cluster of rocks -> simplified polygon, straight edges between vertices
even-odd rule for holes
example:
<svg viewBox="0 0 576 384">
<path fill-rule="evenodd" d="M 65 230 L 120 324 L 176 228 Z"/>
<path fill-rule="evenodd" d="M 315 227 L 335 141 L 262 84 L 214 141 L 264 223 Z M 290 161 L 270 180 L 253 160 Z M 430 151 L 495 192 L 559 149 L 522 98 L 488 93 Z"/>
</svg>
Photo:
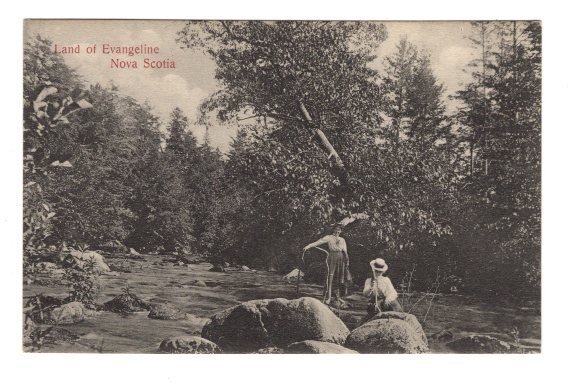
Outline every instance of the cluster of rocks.
<svg viewBox="0 0 576 384">
<path fill-rule="evenodd" d="M 416 317 L 412 314 L 396 312 L 382 312 L 350 331 L 343 321 L 317 299 L 306 297 L 292 300 L 280 298 L 248 301 L 216 313 L 210 320 L 200 319 L 203 326 L 201 335 L 184 335 L 171 337 L 162 341 L 158 348 L 158 353 L 183 353 L 206 354 L 222 353 L 295 354 L 396 353 L 425 353 L 429 351 L 428 339 Z M 28 322 L 35 323 L 61 325 L 78 323 L 93 315 L 94 311 L 77 302 L 66 302 L 50 296 L 36 296 L 26 305 L 38 309 L 28 314 Z M 133 312 L 148 311 L 148 318 L 160 320 L 195 320 L 193 316 L 168 303 L 148 303 L 129 292 L 117 296 L 102 305 L 100 309 L 124 314 Z M 522 352 L 514 345 L 487 335 L 470 335 L 454 340 L 451 331 L 441 331 L 431 337 L 437 342 L 447 342 L 445 346 L 457 353 L 515 353 Z M 25 339 L 32 337 L 33 327 L 25 323 Z M 70 339 L 61 335 L 54 335 L 62 339 Z"/>
<path fill-rule="evenodd" d="M 409 314 L 392 312 L 380 314 L 352 331 L 326 306 L 316 299 L 308 297 L 288 301 L 284 298 L 248 301 L 215 314 L 203 328 L 200 336 L 183 336 L 166 339 L 160 344 L 159 351 L 165 353 L 258 353 L 263 354 L 286 353 L 311 353 L 315 354 L 334 353 L 422 353 L 428 351 L 428 342 L 420 324 L 414 316 Z"/>
<path fill-rule="evenodd" d="M 295 300 L 279 299 L 254 300 L 243 303 L 215 314 L 203 328 L 200 336 L 183 336 L 166 339 L 161 343 L 158 351 L 164 353 L 246 353 L 269 354 L 287 353 L 291 354 L 398 353 L 429 353 L 428 339 L 420 323 L 414 315 L 400 312 L 381 312 L 351 331 L 347 327 L 329 308 L 314 298 L 306 297 Z M 487 335 L 470 335 L 452 341 L 453 335 L 448 331 L 442 331 L 432 336 L 437 341 L 447 342 L 446 346 L 457 353 L 513 353 L 520 351 L 512 345 Z"/>
<path fill-rule="evenodd" d="M 69 342 L 77 340 L 79 336 L 64 328 L 54 327 L 79 323 L 96 315 L 97 311 L 86 306 L 80 302 L 68 302 L 52 296 L 39 295 L 31 298 L 25 303 L 25 315 L 23 329 L 23 339 L 25 350 L 30 350 L 29 346 L 34 344 L 34 339 L 42 338 L 46 342 L 56 342 L 60 341 Z M 122 314 L 127 314 L 137 312 L 148 311 L 148 318 L 160 320 L 191 320 L 203 325 L 207 319 L 197 318 L 168 303 L 161 303 L 149 304 L 132 293 L 127 292 L 119 295 L 101 305 L 93 306 L 97 309 Z M 163 351 L 170 353 L 189 353 L 187 349 L 193 348 L 206 353 L 215 353 L 220 350 L 207 348 L 201 343 L 195 344 L 188 340 L 184 342 L 165 342 L 162 347 Z M 41 328 L 40 324 L 52 325 L 48 328 Z"/>
<path fill-rule="evenodd" d="M 201 336 L 183 335 L 165 339 L 159 344 L 158 353 L 255 353 L 264 354 L 287 353 L 311 353 L 315 354 L 336 353 L 425 353 L 429 351 L 428 340 L 420 324 L 413 314 L 394 312 L 382 312 L 350 331 L 346 324 L 354 327 L 355 319 L 343 322 L 331 309 L 315 298 L 306 297 L 289 301 L 283 298 L 248 301 L 215 314 L 202 329 Z M 94 308 L 88 308 L 79 302 L 66 302 L 57 298 L 41 295 L 33 298 L 26 304 L 26 308 L 34 308 L 27 313 L 24 336 L 31 339 L 35 324 L 65 325 L 77 323 L 94 314 Z M 160 320 L 187 320 L 195 317 L 168 303 L 150 304 L 131 293 L 127 292 L 117 296 L 97 308 L 123 314 L 135 312 L 148 311 L 148 318 Z M 470 335 L 454 340 L 451 332 L 445 330 L 431 336 L 434 341 L 445 343 L 446 347 L 457 353 L 516 353 L 521 351 L 518 346 L 487 335 Z M 70 262 L 82 267 L 91 262 L 98 273 L 130 272 L 113 265 L 112 272 L 102 255 L 96 252 L 70 251 Z M 255 271 L 246 266 L 233 267 L 226 264 L 214 267 L 211 271 L 222 272 L 232 269 L 247 272 Z M 53 274 L 62 272 L 55 263 L 44 262 L 37 265 L 41 270 Z M 194 264 L 199 261 L 178 256 L 170 262 L 180 265 Z M 210 287 L 218 284 L 210 281 L 194 280 L 186 285 L 200 287 Z M 283 277 L 287 280 L 297 278 L 299 270 L 295 270 Z M 135 257 L 141 256 L 131 248 L 129 253 Z M 247 284 L 246 287 L 257 287 L 261 284 Z"/>
</svg>

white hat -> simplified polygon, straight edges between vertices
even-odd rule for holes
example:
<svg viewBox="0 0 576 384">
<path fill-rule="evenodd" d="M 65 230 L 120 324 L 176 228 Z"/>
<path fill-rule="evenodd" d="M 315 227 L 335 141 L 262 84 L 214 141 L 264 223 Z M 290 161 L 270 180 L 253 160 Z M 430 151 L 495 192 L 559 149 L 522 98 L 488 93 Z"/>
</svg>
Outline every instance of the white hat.
<svg viewBox="0 0 576 384">
<path fill-rule="evenodd" d="M 371 261 L 370 264 L 371 268 L 376 271 L 386 272 L 388 269 L 388 267 L 385 261 L 381 258 L 377 258 L 377 259 Z"/>
</svg>

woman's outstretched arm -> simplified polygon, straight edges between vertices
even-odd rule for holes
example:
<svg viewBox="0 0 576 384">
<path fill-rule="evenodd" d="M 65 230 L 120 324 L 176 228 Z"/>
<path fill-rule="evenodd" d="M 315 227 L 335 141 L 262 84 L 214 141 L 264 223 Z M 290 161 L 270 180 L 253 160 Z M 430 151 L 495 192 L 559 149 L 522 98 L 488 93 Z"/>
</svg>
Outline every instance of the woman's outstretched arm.
<svg viewBox="0 0 576 384">
<path fill-rule="evenodd" d="M 310 248 L 319 246 L 328 242 L 328 236 L 325 236 L 317 241 L 309 244 L 304 247 L 304 250 L 310 249 Z"/>
</svg>

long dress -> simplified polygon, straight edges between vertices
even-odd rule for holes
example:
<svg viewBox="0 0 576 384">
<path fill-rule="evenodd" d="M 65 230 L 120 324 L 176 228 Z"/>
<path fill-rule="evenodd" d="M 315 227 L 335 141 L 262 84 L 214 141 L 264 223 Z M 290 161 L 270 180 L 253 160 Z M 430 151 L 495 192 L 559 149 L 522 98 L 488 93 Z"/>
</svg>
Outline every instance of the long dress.
<svg viewBox="0 0 576 384">
<path fill-rule="evenodd" d="M 346 259 L 345 255 L 343 251 L 330 251 L 328 257 L 327 261 L 328 267 L 328 271 L 329 275 L 333 275 L 335 281 L 341 284 L 345 284 L 346 274 Z"/>
<path fill-rule="evenodd" d="M 309 248 L 318 246 L 324 244 L 328 244 L 329 253 L 327 258 L 328 276 L 332 275 L 335 281 L 340 284 L 344 284 L 346 277 L 346 258 L 345 251 L 347 251 L 347 246 L 345 240 L 341 237 L 337 237 L 334 235 L 327 235 L 308 246 Z"/>
</svg>

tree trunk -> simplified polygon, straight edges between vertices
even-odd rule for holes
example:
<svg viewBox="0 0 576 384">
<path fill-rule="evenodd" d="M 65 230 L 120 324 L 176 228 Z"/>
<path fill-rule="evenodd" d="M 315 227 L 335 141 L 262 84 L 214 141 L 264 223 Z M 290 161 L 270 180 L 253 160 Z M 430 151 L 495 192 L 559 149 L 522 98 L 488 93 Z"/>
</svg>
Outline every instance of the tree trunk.
<svg viewBox="0 0 576 384">
<path fill-rule="evenodd" d="M 338 178 L 342 185 L 347 185 L 348 179 L 348 173 L 346 168 L 342 160 L 322 130 L 316 127 L 312 127 L 312 119 L 306 108 L 304 104 L 300 100 L 299 107 L 301 112 L 305 120 L 313 131 L 317 140 L 321 146 L 328 155 L 328 159 L 334 158 L 336 171 L 335 174 Z"/>
</svg>

